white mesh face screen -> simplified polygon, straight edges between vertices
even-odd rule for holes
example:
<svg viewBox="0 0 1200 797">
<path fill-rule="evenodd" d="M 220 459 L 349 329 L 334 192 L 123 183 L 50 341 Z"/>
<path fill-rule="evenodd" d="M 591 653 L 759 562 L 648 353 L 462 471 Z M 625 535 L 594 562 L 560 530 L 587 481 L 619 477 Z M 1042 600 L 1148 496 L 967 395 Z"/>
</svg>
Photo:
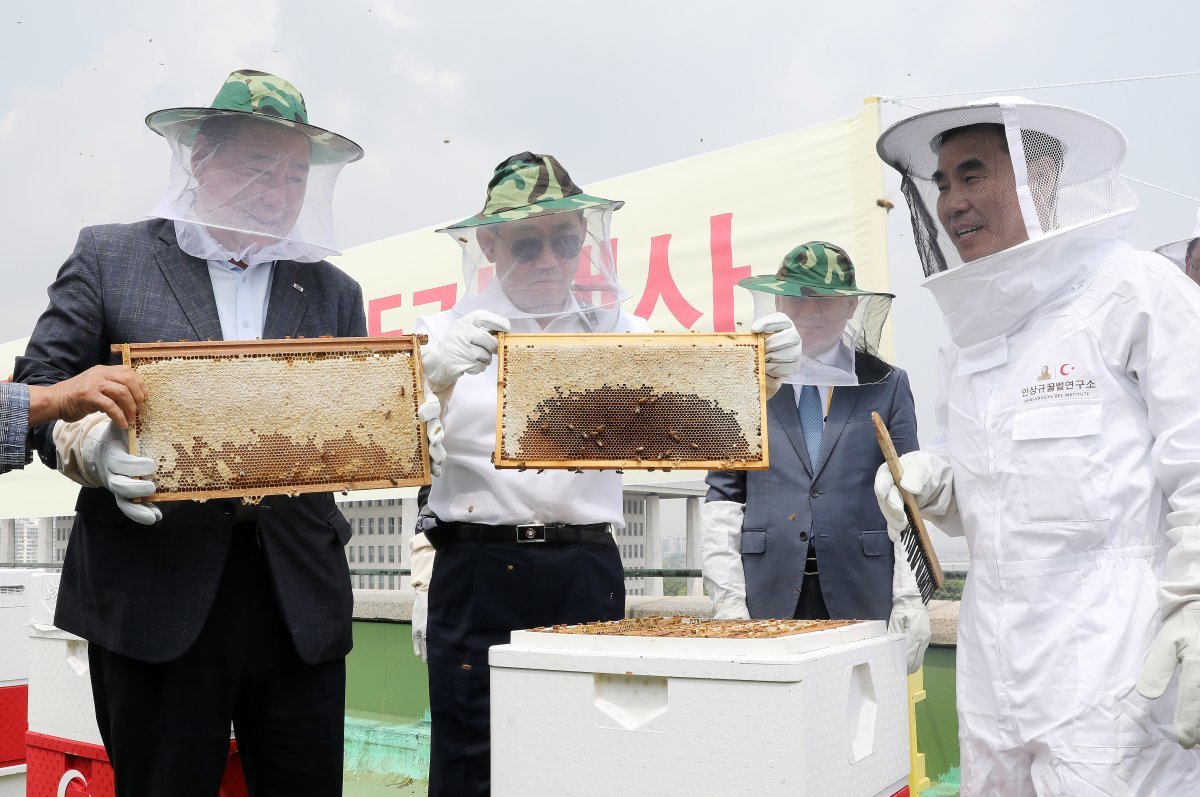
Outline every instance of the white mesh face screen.
<svg viewBox="0 0 1200 797">
<path fill-rule="evenodd" d="M 566 211 L 506 222 L 446 230 L 463 248 L 464 299 L 479 295 L 485 302 L 479 306 L 510 318 L 551 318 L 569 316 L 578 318 L 584 331 L 605 332 L 613 330 L 620 313 L 620 304 L 630 295 L 619 286 L 610 235 L 611 205 L 582 210 Z"/>
<path fill-rule="evenodd" d="M 339 343 L 336 349 L 321 351 L 320 345 L 291 341 L 130 346 L 129 363 L 144 380 L 149 397 L 134 425 L 131 450 L 156 462 L 154 501 L 401 486 L 428 483 L 423 426 L 415 415 L 423 393 L 417 390 L 419 367 L 410 341 L 365 341 L 356 348 Z"/>
<path fill-rule="evenodd" d="M 763 291 L 753 291 L 755 319 L 777 312 L 783 312 L 792 320 L 804 344 L 800 368 L 782 381 L 804 385 L 859 385 L 853 353 L 864 353 L 877 357 L 882 332 L 894 297 L 884 294 L 872 294 L 849 297 L 806 296 L 798 297 L 779 295 Z M 840 356 L 833 350 L 840 346 L 846 356 Z"/>
<path fill-rule="evenodd" d="M 162 130 L 173 152 L 169 185 L 151 215 L 203 227 L 207 235 L 181 233 L 180 248 L 201 259 L 234 260 L 250 264 L 282 259 L 312 262 L 337 253 L 332 220 L 332 198 L 335 182 L 345 162 L 313 162 L 309 137 L 292 128 L 252 119 L 215 117 L 200 123 L 193 121 L 168 126 Z"/>
<path fill-rule="evenodd" d="M 897 124 L 884 133 L 879 142 L 880 156 L 902 172 L 902 187 L 911 212 L 914 237 L 927 276 L 1009 249 L 1022 243 L 1069 230 L 1135 207 L 1136 197 L 1117 173 L 1125 148 L 1123 135 L 1102 120 L 1068 109 L 1022 102 L 967 106 L 924 114 Z"/>
<path fill-rule="evenodd" d="M 690 467 L 766 467 L 762 342 L 758 335 L 500 335 L 500 386 L 497 463 L 500 467 L 657 468 Z"/>
</svg>

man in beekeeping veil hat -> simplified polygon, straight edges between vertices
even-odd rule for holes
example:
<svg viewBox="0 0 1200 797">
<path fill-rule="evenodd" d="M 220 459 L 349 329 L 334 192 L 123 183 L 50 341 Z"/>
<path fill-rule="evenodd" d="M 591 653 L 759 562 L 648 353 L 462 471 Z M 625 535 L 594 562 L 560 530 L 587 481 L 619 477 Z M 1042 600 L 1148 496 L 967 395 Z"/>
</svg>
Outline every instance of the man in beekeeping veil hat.
<svg viewBox="0 0 1200 797">
<path fill-rule="evenodd" d="M 767 403 L 771 468 L 763 471 L 710 470 L 706 480 L 709 488 L 701 513 L 700 553 L 706 588 L 718 619 L 779 618 L 888 620 L 891 630 L 906 634 L 909 671 L 917 671 L 929 640 L 928 616 L 901 544 L 891 540 L 870 492 L 877 468 L 884 461 L 869 417 L 877 411 L 888 426 L 899 453 L 917 449 L 916 418 L 907 374 L 879 357 L 878 344 L 894 295 L 860 288 L 849 252 L 833 243 L 812 240 L 789 250 L 773 274 L 742 279 L 738 284 L 753 293 L 756 318 L 781 311 L 794 321 L 803 341 L 799 367 L 783 381 L 789 383 Z"/>
<path fill-rule="evenodd" d="M 103 414 L 32 431 L 42 459 L 83 485 L 62 576 L 54 624 L 86 639 L 99 731 L 113 765 L 118 795 L 216 795 L 227 762 L 231 721 L 250 788 L 260 794 L 341 794 L 346 656 L 352 645 L 352 598 L 343 547 L 351 532 L 329 493 L 269 496 L 253 507 L 235 498 L 150 504 L 133 500 L 154 493 L 155 460 L 129 455 L 125 435 Z M 112 343 L 366 335 L 361 287 L 323 258 L 334 252 L 330 208 L 334 182 L 341 168 L 364 154 L 355 142 L 311 124 L 300 90 L 282 77 L 244 68 L 228 75 L 210 106 L 171 108 L 151 113 L 145 121 L 172 149 L 171 183 L 148 220 L 86 227 L 50 289 L 50 305 L 38 322 L 14 376 L 32 384 L 52 384 L 109 360 Z M 194 397 L 195 414 L 213 413 L 216 386 Z"/>
<path fill-rule="evenodd" d="M 610 215 L 623 203 L 583 193 L 555 157 L 525 152 L 509 157 L 494 170 L 483 211 L 443 230 L 462 247 L 465 294 L 451 310 L 417 320 L 416 330 L 430 335 L 423 357 L 428 385 L 443 400 L 446 460 L 428 495 L 426 531 L 413 539 L 414 649 L 428 660 L 432 724 L 429 794 L 462 797 L 488 794 L 490 751 L 488 647 L 508 642 L 511 630 L 556 624 L 618 619 L 624 616 L 624 571 L 611 531 L 623 524 L 621 475 L 611 472 L 497 470 L 493 464 L 497 399 L 494 331 L 573 333 L 646 331 L 645 321 L 622 311 L 621 304 L 629 295 L 617 281 L 609 230 Z M 790 372 L 799 356 L 800 340 L 790 320 L 777 315 L 754 328 L 769 332 L 767 372 L 775 378 Z M 536 545 L 517 541 L 525 532 L 535 532 Z"/>
<path fill-rule="evenodd" d="M 942 311 L 952 342 L 940 353 L 939 443 L 903 457 L 904 482 L 930 519 L 951 534 L 966 534 L 972 557 L 958 624 L 957 689 L 963 795 L 1171 795 L 1192 793 L 1200 779 L 1200 680 L 1200 424 L 1194 394 L 1200 379 L 1200 354 L 1193 340 L 1200 295 L 1162 257 L 1134 250 L 1121 239 L 1137 202 L 1118 174 L 1127 142 L 1114 126 L 1080 111 L 1013 98 L 1001 98 L 912 116 L 885 131 L 876 145 L 882 158 L 900 172 L 928 287 Z M 875 487 L 891 529 L 905 524 L 898 494 L 882 468 Z"/>
</svg>

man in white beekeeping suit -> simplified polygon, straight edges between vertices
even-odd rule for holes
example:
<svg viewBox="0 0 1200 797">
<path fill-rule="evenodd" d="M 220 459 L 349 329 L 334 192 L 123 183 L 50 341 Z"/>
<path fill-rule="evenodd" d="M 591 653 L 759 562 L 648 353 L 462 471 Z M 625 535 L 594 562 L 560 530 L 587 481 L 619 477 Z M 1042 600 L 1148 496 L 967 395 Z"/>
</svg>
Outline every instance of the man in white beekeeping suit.
<svg viewBox="0 0 1200 797">
<path fill-rule="evenodd" d="M 1200 356 L 1194 333 L 1200 296 L 1176 267 L 1158 255 L 1134 250 L 1121 240 L 1137 202 L 1117 173 L 1126 149 L 1124 136 L 1107 122 L 1077 111 L 1011 97 L 916 115 L 887 129 L 876 146 L 882 158 L 901 173 L 929 288 L 943 312 L 952 342 L 940 353 L 939 444 L 903 456 L 904 485 L 933 523 L 968 540 L 972 560 L 959 616 L 957 689 L 963 795 L 1173 796 L 1199 793 L 1200 769 L 1200 648 L 1200 412 L 1194 394 L 1200 383 Z M 906 523 L 891 478 L 881 469 L 875 487 L 890 528 Z"/>
<path fill-rule="evenodd" d="M 482 212 L 444 229 L 462 247 L 465 294 L 451 310 L 418 319 L 416 330 L 430 335 L 422 356 L 427 384 L 445 404 L 445 462 L 433 480 L 421 528 L 412 543 L 414 650 L 428 661 L 432 724 L 429 790 L 430 797 L 483 797 L 490 793 L 490 684 L 488 648 L 508 642 L 512 630 L 557 624 L 619 619 L 624 616 L 624 577 L 619 552 L 610 532 L 623 524 L 621 475 L 611 472 L 497 470 L 493 464 L 498 382 L 493 331 L 575 333 L 646 331 L 645 321 L 620 309 L 628 294 L 617 281 L 609 231 L 610 215 L 623 203 L 583 193 L 553 156 L 523 152 L 497 165 Z M 774 333 L 766 340 L 766 372 L 769 377 L 784 377 L 798 365 L 802 342 L 791 320 L 779 313 L 757 320 L 752 329 Z"/>
</svg>

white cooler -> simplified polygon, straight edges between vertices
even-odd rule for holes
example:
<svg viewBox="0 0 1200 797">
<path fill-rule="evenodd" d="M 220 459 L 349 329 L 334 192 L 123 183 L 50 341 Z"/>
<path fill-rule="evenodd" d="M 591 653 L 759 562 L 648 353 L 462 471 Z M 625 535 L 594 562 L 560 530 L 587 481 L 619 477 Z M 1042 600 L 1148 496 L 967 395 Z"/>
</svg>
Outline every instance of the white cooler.
<svg viewBox="0 0 1200 797">
<path fill-rule="evenodd" d="M 42 570 L 32 569 L 6 569 L 0 569 L 0 797 L 24 797 L 26 788 L 25 741 L 28 682 L 28 633 L 30 604 L 33 596 L 33 578 Z"/>
<path fill-rule="evenodd" d="M 905 791 L 909 766 L 906 654 L 902 635 L 888 634 L 884 622 L 873 621 L 797 635 L 759 639 L 726 639 L 614 636 L 517 631 L 509 644 L 491 648 L 492 795 L 502 797 L 688 793 L 764 797 L 888 797 Z"/>
<path fill-rule="evenodd" d="M 63 739 L 98 745 L 102 743 L 95 717 L 86 641 L 52 625 L 58 595 L 59 573 L 42 573 L 33 577 L 34 599 L 31 606 L 28 639 L 30 679 L 28 724 L 29 731 Z"/>
</svg>

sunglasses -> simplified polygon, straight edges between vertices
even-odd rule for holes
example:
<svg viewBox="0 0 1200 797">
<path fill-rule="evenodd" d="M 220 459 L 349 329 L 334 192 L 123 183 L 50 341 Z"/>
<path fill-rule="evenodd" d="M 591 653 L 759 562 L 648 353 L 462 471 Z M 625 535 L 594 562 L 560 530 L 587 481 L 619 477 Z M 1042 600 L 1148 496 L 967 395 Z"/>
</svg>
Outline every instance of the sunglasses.
<svg viewBox="0 0 1200 797">
<path fill-rule="evenodd" d="M 515 240 L 509 245 L 512 256 L 518 261 L 524 263 L 533 262 L 542 254 L 546 240 L 539 237 L 524 237 Z M 567 259 L 578 257 L 583 244 L 583 235 L 570 233 L 553 236 L 549 239 L 551 250 L 558 259 Z"/>
</svg>

